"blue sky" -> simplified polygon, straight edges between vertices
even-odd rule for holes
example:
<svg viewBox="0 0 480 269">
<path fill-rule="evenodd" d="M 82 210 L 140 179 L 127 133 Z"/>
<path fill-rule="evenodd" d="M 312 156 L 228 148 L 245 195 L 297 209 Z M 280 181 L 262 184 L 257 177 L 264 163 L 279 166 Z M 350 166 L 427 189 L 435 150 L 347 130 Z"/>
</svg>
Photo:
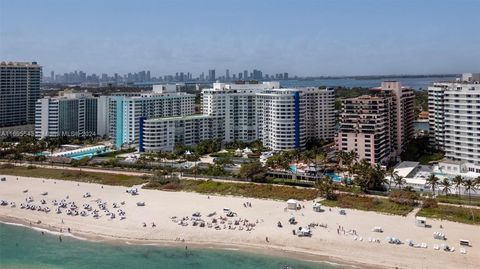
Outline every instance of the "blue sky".
<svg viewBox="0 0 480 269">
<path fill-rule="evenodd" d="M 269 74 L 286 71 L 298 75 L 352 75 L 456 73 L 480 70 L 480 1 L 474 0 L 303 0 L 292 1 L 282 0 L 206 0 L 200 1 L 120 0 L 0 0 L 0 60 L 37 61 L 44 66 L 44 72 L 54 70 L 58 73 L 76 70 L 100 73 L 122 73 L 140 70 L 152 70 L 152 75 L 169 74 L 181 71 L 190 71 L 196 74 L 214 67 L 220 75 L 228 67 L 234 74 L 246 69 L 258 68 Z"/>
</svg>

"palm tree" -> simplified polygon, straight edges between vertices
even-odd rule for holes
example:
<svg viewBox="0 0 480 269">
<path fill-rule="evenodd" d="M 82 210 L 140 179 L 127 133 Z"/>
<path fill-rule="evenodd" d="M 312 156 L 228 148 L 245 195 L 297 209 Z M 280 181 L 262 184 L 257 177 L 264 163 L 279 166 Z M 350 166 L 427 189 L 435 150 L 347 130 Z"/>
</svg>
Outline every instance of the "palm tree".
<svg viewBox="0 0 480 269">
<path fill-rule="evenodd" d="M 398 186 L 401 191 L 402 189 L 402 185 L 406 184 L 406 179 L 405 181 L 404 177 L 400 176 L 398 176 L 394 178 L 395 186 L 396 187 Z"/>
<path fill-rule="evenodd" d="M 343 151 L 338 151 L 340 152 L 337 152 L 336 156 L 338 161 L 340 165 L 340 166 L 344 166 L 346 162 L 348 157 L 347 156 L 347 152 Z"/>
<path fill-rule="evenodd" d="M 447 197 L 450 192 L 451 192 L 451 188 L 452 184 L 448 178 L 444 178 L 442 182 L 441 183 L 442 187 L 443 186 L 442 192 L 446 194 L 444 195 L 447 195 Z"/>
<path fill-rule="evenodd" d="M 320 193 L 326 197 L 326 199 L 333 200 L 335 199 L 335 193 L 334 195 L 335 186 L 331 179 L 328 177 L 323 177 L 315 182 L 315 186 L 320 192 Z"/>
<path fill-rule="evenodd" d="M 372 173 L 372 184 L 374 188 L 381 187 L 386 183 L 385 174 L 386 176 L 386 171 L 380 164 L 376 164 L 373 168 Z"/>
<path fill-rule="evenodd" d="M 395 171 L 393 167 L 392 167 L 387 170 L 387 175 L 391 176 L 390 177 L 390 179 L 388 183 L 389 187 L 390 190 L 391 188 L 391 184 L 399 175 L 398 176 L 398 171 Z"/>
<path fill-rule="evenodd" d="M 455 185 L 458 195 L 460 196 L 460 187 L 463 183 L 464 180 L 462 176 L 460 175 L 456 175 L 458 176 L 455 176 L 452 180 L 453 185 Z"/>
<path fill-rule="evenodd" d="M 325 164 L 327 161 L 327 153 L 322 151 L 323 152 L 317 153 L 315 157 L 315 164 L 317 168 L 318 164 L 319 162 L 321 165 L 321 169 L 324 170 L 325 168 Z"/>
<path fill-rule="evenodd" d="M 427 179 L 426 181 L 430 184 L 434 197 L 435 195 L 435 190 L 437 186 L 438 185 L 440 180 L 439 178 L 435 176 L 436 175 L 432 173 Z"/>
<path fill-rule="evenodd" d="M 464 189 L 465 187 L 465 192 L 468 192 L 469 198 L 469 203 L 471 203 L 471 191 L 472 191 L 476 192 L 477 184 L 477 180 L 469 179 L 468 179 L 463 182 Z"/>
</svg>

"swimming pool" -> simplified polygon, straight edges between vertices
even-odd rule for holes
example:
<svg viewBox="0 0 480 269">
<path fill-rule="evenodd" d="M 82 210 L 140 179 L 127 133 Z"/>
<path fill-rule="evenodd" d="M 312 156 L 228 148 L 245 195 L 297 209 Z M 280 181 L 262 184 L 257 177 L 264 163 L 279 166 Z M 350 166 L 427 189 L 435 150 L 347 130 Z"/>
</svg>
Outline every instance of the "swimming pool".
<svg viewBox="0 0 480 269">
<path fill-rule="evenodd" d="M 76 160 L 80 160 L 86 157 L 91 158 L 97 155 L 107 153 L 112 151 L 105 146 L 95 146 L 91 147 L 73 150 L 71 151 L 61 152 L 53 154 L 53 156 L 61 156 L 69 158 Z"/>
<path fill-rule="evenodd" d="M 341 176 L 340 176 L 335 172 L 329 172 L 324 174 L 333 180 L 331 181 L 338 182 L 343 182 L 343 180 Z M 347 178 L 347 181 L 350 182 L 351 182 L 351 179 Z"/>
<path fill-rule="evenodd" d="M 441 179 L 445 178 L 452 179 L 453 177 L 452 175 L 448 175 L 443 173 L 433 173 L 435 176 Z"/>
<path fill-rule="evenodd" d="M 76 160 L 80 160 L 86 157 L 91 158 L 97 155 L 107 153 L 112 151 L 110 150 L 103 150 L 105 151 L 97 152 L 98 151 L 87 153 L 81 153 L 73 154 L 66 157 L 68 157 Z"/>
</svg>

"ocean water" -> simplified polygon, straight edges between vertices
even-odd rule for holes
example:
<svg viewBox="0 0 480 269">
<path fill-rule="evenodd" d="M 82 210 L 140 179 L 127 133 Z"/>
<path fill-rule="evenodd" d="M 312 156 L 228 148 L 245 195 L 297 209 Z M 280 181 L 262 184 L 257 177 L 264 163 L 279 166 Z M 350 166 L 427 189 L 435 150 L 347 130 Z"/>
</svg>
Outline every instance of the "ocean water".
<svg viewBox="0 0 480 269">
<path fill-rule="evenodd" d="M 336 269 L 344 267 L 327 264 L 312 263 L 276 257 L 256 255 L 233 251 L 198 249 L 171 248 L 154 246 L 115 245 L 76 239 L 64 236 L 61 243 L 58 236 L 49 234 L 42 235 L 40 231 L 35 230 L 25 227 L 10 225 L 0 223 L 0 269 L 47 269 L 67 268 L 71 269 L 100 268 L 112 269 L 127 268 L 147 269 L 151 268 L 174 269 L 204 269 L 244 268 L 281 269 L 284 265 L 288 265 L 295 269 Z"/>
<path fill-rule="evenodd" d="M 411 88 L 419 90 L 419 89 L 426 90 L 428 86 L 433 85 L 433 82 L 446 81 L 454 81 L 456 77 L 425 76 L 426 77 L 410 78 L 393 77 L 391 78 L 386 77 L 384 78 L 334 78 L 314 79 L 306 80 L 302 79 L 296 80 L 297 79 L 280 80 L 281 87 L 317 87 L 321 86 L 336 87 L 362 87 L 366 88 L 379 87 L 382 81 L 391 80 L 400 81 L 403 86 L 407 86 Z M 165 82 L 138 82 L 134 85 L 141 86 L 149 86 L 155 84 L 161 84 Z M 191 85 L 196 83 L 205 84 L 212 84 L 209 82 L 203 82 L 191 81 L 186 83 Z"/>
<path fill-rule="evenodd" d="M 361 87 L 368 88 L 379 87 L 382 81 L 391 80 L 399 81 L 403 86 L 407 86 L 414 89 L 421 90 L 419 89 L 426 90 L 428 86 L 432 86 L 434 82 L 443 81 L 454 81 L 456 77 L 443 77 L 429 76 L 431 77 L 411 78 L 396 78 L 366 79 L 344 78 L 329 78 L 325 79 L 305 80 L 284 80 L 280 81 L 281 87 L 317 87 L 321 86 L 336 87 Z"/>
</svg>

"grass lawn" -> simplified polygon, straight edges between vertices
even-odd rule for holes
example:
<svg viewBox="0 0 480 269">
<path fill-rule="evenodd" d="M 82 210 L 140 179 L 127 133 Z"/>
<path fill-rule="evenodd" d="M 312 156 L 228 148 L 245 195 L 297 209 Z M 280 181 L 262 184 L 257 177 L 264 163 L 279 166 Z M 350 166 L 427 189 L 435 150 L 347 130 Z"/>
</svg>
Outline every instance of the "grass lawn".
<svg viewBox="0 0 480 269">
<path fill-rule="evenodd" d="M 292 179 L 273 178 L 268 180 L 268 183 L 271 183 L 281 185 L 295 186 L 308 187 L 312 187 L 314 186 L 314 182 L 312 181 L 300 181 Z"/>
<path fill-rule="evenodd" d="M 390 214 L 396 215 L 400 215 L 404 216 L 413 210 L 413 206 L 398 204 L 387 199 L 381 199 L 369 197 L 358 196 L 356 195 L 341 194 L 337 196 L 337 200 L 323 200 L 321 204 L 332 207 L 348 208 L 361 210 L 368 211 L 372 211 Z"/>
<path fill-rule="evenodd" d="M 294 199 L 301 200 L 312 200 L 318 197 L 318 190 L 310 188 L 298 188 L 286 186 L 278 186 L 266 184 L 240 183 L 221 182 L 196 180 L 182 180 L 177 183 L 170 183 L 163 185 L 153 182 L 146 185 L 145 188 L 165 190 L 184 191 L 195 192 L 205 194 L 210 194 L 229 195 L 256 198 L 260 198 L 282 200 Z"/>
<path fill-rule="evenodd" d="M 0 167 L 0 174 L 19 176 L 42 178 L 46 178 L 63 180 L 67 180 L 102 184 L 109 185 L 115 185 L 126 186 L 128 187 L 146 182 L 145 180 L 137 176 L 133 176 L 114 174 L 91 172 L 76 171 L 55 169 L 43 168 L 15 167 L 11 168 Z"/>
<path fill-rule="evenodd" d="M 438 205 L 438 207 L 432 208 L 423 208 L 418 212 L 417 216 L 421 216 L 429 218 L 440 219 L 469 224 L 480 225 L 480 209 L 476 209 L 454 206 Z"/>
<path fill-rule="evenodd" d="M 480 197 L 473 197 L 471 198 L 471 202 L 469 202 L 469 198 L 464 196 L 462 197 L 455 195 L 442 196 L 444 195 L 440 196 L 437 196 L 436 199 L 439 202 L 446 203 L 463 205 L 467 205 L 480 206 Z"/>
</svg>

